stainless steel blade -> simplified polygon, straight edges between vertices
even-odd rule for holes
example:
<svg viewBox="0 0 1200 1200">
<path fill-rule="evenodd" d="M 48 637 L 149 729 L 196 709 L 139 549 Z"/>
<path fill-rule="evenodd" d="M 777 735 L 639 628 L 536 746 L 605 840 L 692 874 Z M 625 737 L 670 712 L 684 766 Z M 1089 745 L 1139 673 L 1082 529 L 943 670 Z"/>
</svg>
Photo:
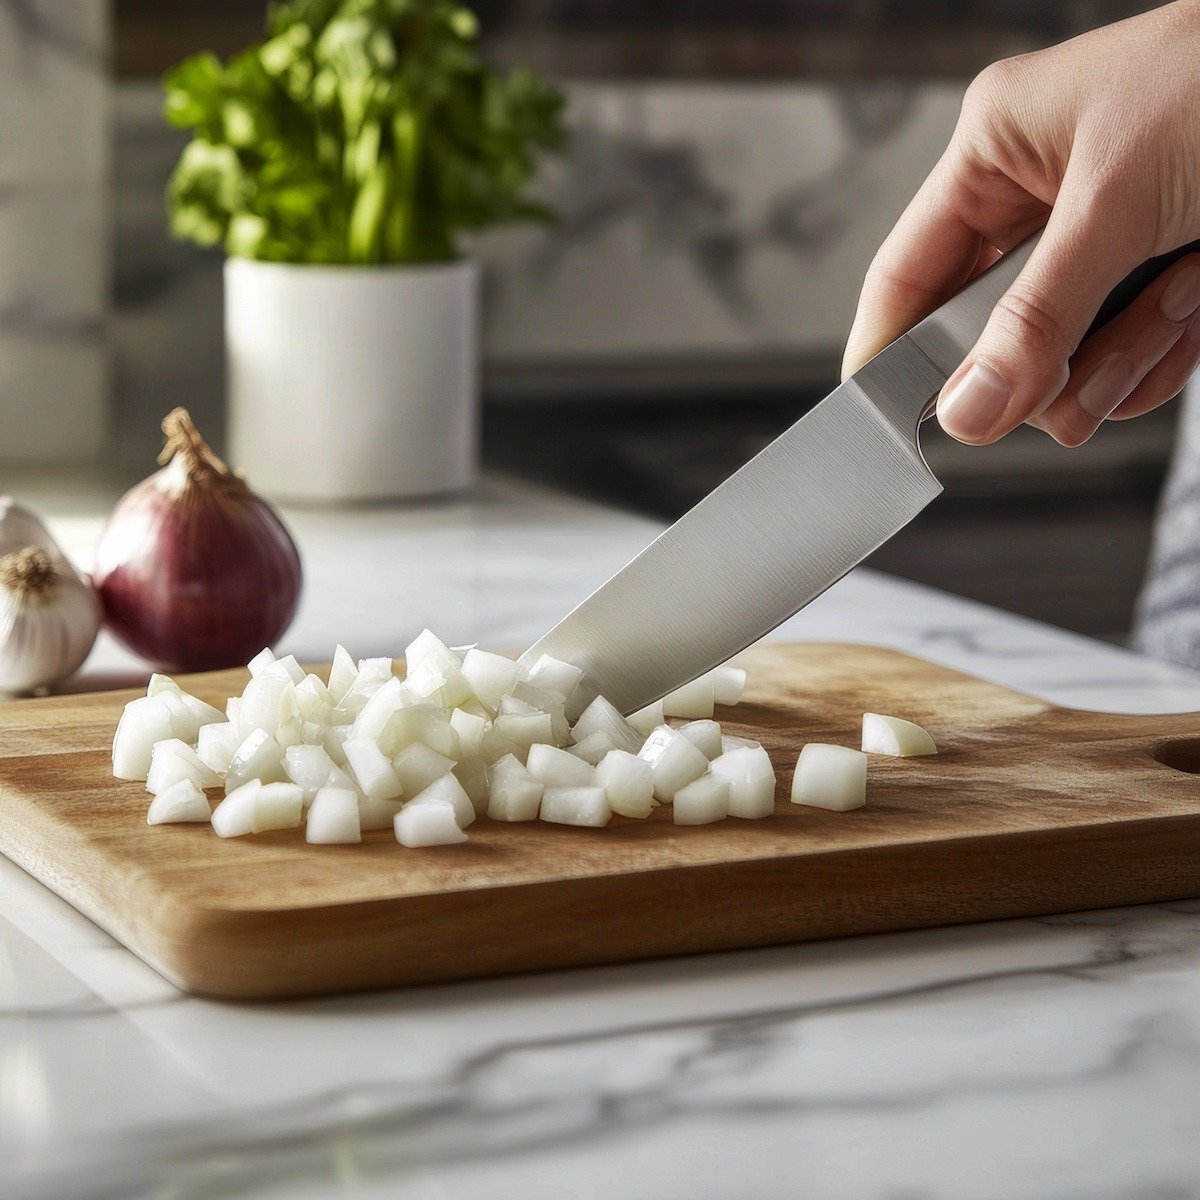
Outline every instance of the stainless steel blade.
<svg viewBox="0 0 1200 1200">
<path fill-rule="evenodd" d="M 804 607 L 915 517 L 943 489 L 924 463 L 918 444 L 918 427 L 932 400 L 975 343 L 996 304 L 1024 266 L 1038 241 L 1035 234 L 881 353 L 683 517 L 527 651 L 521 660 L 531 663 L 543 653 L 584 668 L 587 676 L 573 707 L 601 693 L 628 714 L 728 659 Z"/>
<path fill-rule="evenodd" d="M 634 711 L 729 658 L 802 608 L 916 516 L 942 489 L 921 456 L 915 437 L 921 414 L 946 378 L 913 343 L 902 337 L 693 508 L 531 648 L 523 658 L 530 663 L 545 653 L 583 668 L 590 686 L 577 701 L 602 693 L 624 712 Z"/>
</svg>

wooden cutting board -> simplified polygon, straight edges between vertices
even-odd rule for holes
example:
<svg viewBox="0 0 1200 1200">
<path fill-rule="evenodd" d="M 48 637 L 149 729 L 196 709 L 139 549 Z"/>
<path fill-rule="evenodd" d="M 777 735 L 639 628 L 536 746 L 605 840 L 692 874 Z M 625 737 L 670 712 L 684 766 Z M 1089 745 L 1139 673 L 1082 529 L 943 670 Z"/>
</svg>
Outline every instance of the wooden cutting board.
<svg viewBox="0 0 1200 1200">
<path fill-rule="evenodd" d="M 298 830 L 223 840 L 203 826 L 146 826 L 143 785 L 115 781 L 108 770 L 110 737 L 129 692 L 73 696 L 0 704 L 0 849 L 181 987 L 219 997 L 283 997 L 625 960 L 1199 895 L 1200 879 L 1200 716 L 1122 717 L 1067 711 L 899 653 L 865 646 L 764 644 L 741 657 L 750 679 L 743 705 L 717 713 L 728 732 L 762 739 L 778 774 L 776 814 L 764 820 L 676 828 L 666 807 L 643 822 L 617 818 L 603 830 L 476 821 L 465 845 L 409 851 L 384 832 L 367 835 L 362 846 L 307 846 Z M 866 809 L 838 815 L 789 803 L 792 767 L 803 744 L 814 739 L 856 745 L 864 709 L 904 716 L 927 726 L 943 751 L 938 757 L 903 760 L 872 757 Z M 185 679 L 188 689 L 217 705 L 244 685 L 244 672 L 222 672 Z"/>
</svg>

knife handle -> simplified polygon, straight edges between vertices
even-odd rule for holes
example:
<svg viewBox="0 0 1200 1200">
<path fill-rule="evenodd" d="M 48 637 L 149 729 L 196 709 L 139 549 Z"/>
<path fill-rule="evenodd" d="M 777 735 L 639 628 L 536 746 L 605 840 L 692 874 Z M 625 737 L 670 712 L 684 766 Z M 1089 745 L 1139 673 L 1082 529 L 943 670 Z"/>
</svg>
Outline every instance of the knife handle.
<svg viewBox="0 0 1200 1200">
<path fill-rule="evenodd" d="M 981 335 L 997 303 L 1013 284 L 1028 261 L 1041 236 L 1040 229 L 1000 259 L 957 294 L 914 327 L 909 336 L 948 378 L 958 369 Z M 1101 306 L 1085 337 L 1099 329 L 1125 308 L 1167 268 L 1187 254 L 1200 251 L 1200 241 L 1194 241 L 1145 262 L 1131 272 L 1109 295 Z"/>
</svg>

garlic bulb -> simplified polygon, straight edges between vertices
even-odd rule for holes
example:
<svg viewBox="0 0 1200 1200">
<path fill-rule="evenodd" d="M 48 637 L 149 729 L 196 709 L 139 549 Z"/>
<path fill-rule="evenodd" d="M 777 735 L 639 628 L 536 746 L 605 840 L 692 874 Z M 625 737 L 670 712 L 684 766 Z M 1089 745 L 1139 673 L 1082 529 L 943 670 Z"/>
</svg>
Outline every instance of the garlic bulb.
<svg viewBox="0 0 1200 1200">
<path fill-rule="evenodd" d="M 44 547 L 33 545 L 0 556 L 0 692 L 25 693 L 57 683 L 74 673 L 90 653 L 101 624 L 101 607 L 89 582 L 73 569 L 61 553 L 53 557 Z"/>
</svg>

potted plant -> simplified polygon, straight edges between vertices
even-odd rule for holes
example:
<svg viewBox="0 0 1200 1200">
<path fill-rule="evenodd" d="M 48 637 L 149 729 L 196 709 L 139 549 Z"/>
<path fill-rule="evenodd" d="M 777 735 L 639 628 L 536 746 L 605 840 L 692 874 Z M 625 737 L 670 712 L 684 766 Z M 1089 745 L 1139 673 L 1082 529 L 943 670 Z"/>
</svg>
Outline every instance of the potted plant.
<svg viewBox="0 0 1200 1200">
<path fill-rule="evenodd" d="M 460 252 L 464 234 L 506 220 L 550 215 L 526 195 L 543 154 L 561 143 L 561 96 L 528 70 L 501 75 L 483 63 L 475 46 L 477 23 L 472 12 L 446 0 L 289 0 L 271 7 L 266 40 L 223 63 L 210 53 L 194 55 L 166 74 L 165 113 L 171 124 L 194 131 L 167 186 L 173 234 L 224 251 L 230 454 L 263 491 L 288 499 L 339 501 L 422 495 L 464 488 L 474 477 L 478 419 L 478 266 Z"/>
</svg>

